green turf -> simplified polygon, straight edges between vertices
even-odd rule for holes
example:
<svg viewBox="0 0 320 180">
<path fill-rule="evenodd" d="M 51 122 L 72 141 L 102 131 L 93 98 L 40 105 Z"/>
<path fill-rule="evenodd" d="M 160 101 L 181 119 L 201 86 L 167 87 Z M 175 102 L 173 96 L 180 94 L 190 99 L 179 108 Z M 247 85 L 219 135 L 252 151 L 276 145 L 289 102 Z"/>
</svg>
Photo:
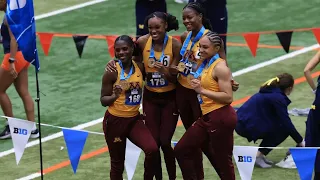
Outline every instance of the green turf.
<svg viewBox="0 0 320 180">
<path fill-rule="evenodd" d="M 38 46 L 41 63 L 41 71 L 39 75 L 41 92 L 46 95 L 41 95 L 41 119 L 43 123 L 69 127 L 84 123 L 103 116 L 105 108 L 101 107 L 99 100 L 102 73 L 105 65 L 110 58 L 108 52 L 107 44 L 105 40 L 88 39 L 84 50 L 82 59 L 79 59 L 72 38 L 60 38 L 54 37 L 48 57 L 44 56 L 40 44 Z M 228 0 L 229 20 L 229 32 L 240 32 L 274 30 L 310 27 L 317 27 L 319 22 L 316 16 L 316 0 L 312 0 L 302 4 L 297 0 L 288 1 L 262 0 L 258 2 L 251 0 L 240 1 L 234 0 Z M 130 0 L 108 1 L 37 21 L 37 31 L 42 32 L 99 34 L 127 34 L 131 35 L 135 33 L 135 24 L 134 1 Z M 236 80 L 241 84 L 239 90 L 235 95 L 235 100 L 256 93 L 259 84 L 283 71 L 292 73 L 296 77 L 304 76 L 302 72 L 306 62 L 310 59 L 315 52 L 311 52 L 292 59 L 237 77 Z M 38 146 L 26 150 L 19 166 L 15 165 L 14 154 L 1 158 L 1 162 L 7 162 L 0 169 L 0 173 L 5 179 L 25 176 L 39 170 L 39 163 Z M 228 47 L 228 60 L 233 72 L 257 63 L 285 54 L 283 49 L 258 49 L 257 57 L 253 58 L 247 47 Z M 79 166 L 78 174 L 73 177 L 70 166 L 51 174 L 45 175 L 50 179 L 55 179 L 59 176 L 63 179 L 92 177 L 94 171 L 94 176 L 103 177 L 108 174 L 109 166 L 108 154 L 106 153 L 97 157 L 81 162 Z M 60 147 L 64 145 L 63 138 L 44 143 L 44 154 L 45 168 L 68 159 L 66 149 L 60 152 Z M 63 0 L 49 1 L 35 0 L 36 15 L 84 2 L 84 0 L 61 1 Z M 305 93 L 311 93 L 306 83 L 297 86 L 291 97 L 293 101 L 291 107 L 307 108 L 312 103 L 312 96 L 305 97 Z M 253 179 L 266 178 L 273 174 L 277 174 L 274 179 L 297 179 L 296 170 L 283 170 L 275 168 L 270 170 L 255 169 Z M 293 33 L 292 45 L 299 46 L 307 46 L 317 43 L 312 33 L 308 32 L 302 33 Z M 25 118 L 22 102 L 12 86 L 8 91 L 13 104 L 15 117 Z M 97 139 L 97 135 L 90 135 L 84 152 L 89 152 L 104 146 L 103 136 Z M 181 24 L 179 32 L 170 32 L 170 34 L 181 34 L 185 29 L 181 23 L 181 12 L 183 5 L 176 4 L 169 0 L 168 5 L 169 12 L 177 16 Z M 274 45 L 280 44 L 275 34 L 260 35 L 260 43 Z M 35 99 L 35 82 L 34 69 L 30 67 L 30 91 Z M 293 117 L 294 122 L 300 130 L 303 134 L 305 118 Z M 271 152 L 271 159 L 279 161 L 284 155 L 284 151 Z M 11 140 L 1 141 L 0 151 L 12 148 Z M 44 136 L 60 131 L 59 129 L 43 127 L 42 131 Z M 245 43 L 242 36 L 230 36 L 227 41 Z M 173 140 L 178 140 L 184 132 L 183 128 L 178 127 Z M 143 168 L 141 158 L 135 177 L 142 177 Z M 236 137 L 235 144 L 244 145 L 248 144 L 244 139 Z M 206 160 L 205 166 L 207 174 L 213 174 L 211 167 Z M 288 146 L 292 145 L 293 140 L 289 139 L 282 145 Z M 100 124 L 92 129 L 101 132 Z M 165 167 L 162 172 L 167 179 Z M 180 170 L 177 171 L 181 180 Z"/>
</svg>

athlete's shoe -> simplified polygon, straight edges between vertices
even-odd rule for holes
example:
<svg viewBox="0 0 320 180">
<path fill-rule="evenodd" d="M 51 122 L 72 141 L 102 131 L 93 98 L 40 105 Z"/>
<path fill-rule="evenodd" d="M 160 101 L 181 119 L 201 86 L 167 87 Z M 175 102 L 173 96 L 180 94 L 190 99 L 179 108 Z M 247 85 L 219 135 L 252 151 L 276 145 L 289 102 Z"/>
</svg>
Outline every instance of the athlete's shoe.
<svg viewBox="0 0 320 180">
<path fill-rule="evenodd" d="M 6 125 L 4 129 L 0 134 L 0 139 L 7 139 L 11 138 L 10 130 L 9 125 Z"/>
</svg>

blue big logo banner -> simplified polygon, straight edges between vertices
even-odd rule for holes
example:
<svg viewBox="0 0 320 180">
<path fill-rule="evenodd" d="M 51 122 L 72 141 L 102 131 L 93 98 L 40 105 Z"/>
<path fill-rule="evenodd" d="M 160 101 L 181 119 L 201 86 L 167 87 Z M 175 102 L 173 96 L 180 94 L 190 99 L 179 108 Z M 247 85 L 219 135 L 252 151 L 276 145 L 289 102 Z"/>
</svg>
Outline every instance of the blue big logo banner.
<svg viewBox="0 0 320 180">
<path fill-rule="evenodd" d="M 40 66 L 37 49 L 36 44 L 36 26 L 34 16 L 34 11 L 33 0 L 7 0 L 7 7 L 5 15 L 9 26 L 11 30 L 17 41 L 19 47 L 25 59 L 26 60 L 34 65 L 37 71 L 39 72 Z"/>
</svg>

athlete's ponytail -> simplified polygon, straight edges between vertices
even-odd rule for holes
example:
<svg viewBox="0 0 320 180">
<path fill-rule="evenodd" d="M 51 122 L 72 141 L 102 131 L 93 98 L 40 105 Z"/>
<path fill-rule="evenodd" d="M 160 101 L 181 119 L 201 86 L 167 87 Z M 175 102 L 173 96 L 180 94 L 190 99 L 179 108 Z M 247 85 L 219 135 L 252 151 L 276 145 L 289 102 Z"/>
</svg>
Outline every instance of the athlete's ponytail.
<svg viewBox="0 0 320 180">
<path fill-rule="evenodd" d="M 165 22 L 167 23 L 167 27 L 166 31 L 168 32 L 172 30 L 178 30 L 179 28 L 179 23 L 176 17 L 170 14 L 162 12 L 154 12 L 152 13 L 145 18 L 144 26 L 148 27 L 148 23 L 149 19 L 156 17 L 161 19 Z"/>
<path fill-rule="evenodd" d="M 275 87 L 279 88 L 283 91 L 286 91 L 284 90 L 290 87 L 293 87 L 294 83 L 294 79 L 292 75 L 288 73 L 284 73 L 279 75 L 278 75 L 275 77 L 271 79 L 270 79 L 263 84 L 262 84 L 261 88 L 271 87 Z"/>
<path fill-rule="evenodd" d="M 205 17 L 202 17 L 202 23 L 205 28 L 211 30 L 211 32 L 213 28 L 212 27 L 209 19 Z"/>
<path fill-rule="evenodd" d="M 176 17 L 170 14 L 166 14 L 167 18 L 166 19 L 168 26 L 166 30 L 168 31 L 166 32 L 172 31 L 170 30 L 175 30 L 175 31 L 179 29 L 179 23 Z"/>
<path fill-rule="evenodd" d="M 187 4 L 183 9 L 190 8 L 196 11 L 197 13 L 202 15 L 202 24 L 205 28 L 211 30 L 212 32 L 212 28 L 213 29 L 209 19 L 206 16 L 206 12 L 205 10 L 200 3 L 196 2 L 191 2 Z"/>
</svg>

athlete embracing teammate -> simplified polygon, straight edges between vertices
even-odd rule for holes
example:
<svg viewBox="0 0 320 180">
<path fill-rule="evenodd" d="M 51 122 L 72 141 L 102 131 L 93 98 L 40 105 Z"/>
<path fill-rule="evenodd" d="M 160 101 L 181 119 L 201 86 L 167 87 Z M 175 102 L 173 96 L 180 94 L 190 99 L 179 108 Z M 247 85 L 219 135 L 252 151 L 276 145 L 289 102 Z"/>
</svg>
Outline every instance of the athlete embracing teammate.
<svg viewBox="0 0 320 180">
<path fill-rule="evenodd" d="M 159 148 L 163 151 L 169 177 L 170 180 L 176 179 L 176 171 L 175 156 L 181 157 L 178 149 L 175 155 L 171 146 L 171 140 L 175 130 L 179 113 L 186 129 L 188 130 L 196 120 L 202 116 L 200 105 L 201 94 L 195 90 L 191 83 L 195 79 L 199 79 L 203 71 L 211 61 L 209 55 L 206 56 L 209 60 L 201 58 L 199 51 L 201 46 L 199 42 L 201 38 L 205 37 L 211 27 L 209 22 L 205 17 L 205 13 L 202 7 L 197 3 L 190 3 L 183 9 L 183 22 L 189 32 L 181 36 L 183 47 L 179 41 L 166 34 L 173 29 L 178 30 L 178 23 L 175 17 L 169 14 L 159 12 L 155 12 L 149 15 L 145 20 L 145 24 L 148 28 L 149 34 L 142 36 L 136 41 L 137 49 L 140 50 L 135 53 L 134 61 L 142 63 L 144 68 L 143 73 L 145 74 L 142 104 L 145 124 L 148 128 L 156 142 Z M 206 154 L 211 163 L 216 169 L 219 175 L 223 175 L 225 171 L 218 166 L 214 158 L 221 154 L 214 154 L 213 149 L 209 144 L 205 145 L 209 141 L 202 141 L 204 145 L 194 147 L 189 151 L 187 146 L 184 152 L 190 152 L 189 156 L 189 162 L 185 164 L 191 169 L 192 178 L 201 180 L 204 179 L 202 160 L 202 151 Z M 210 72 L 215 72 L 215 66 L 229 69 L 226 65 L 223 41 L 214 32 L 207 41 L 220 41 L 212 45 L 208 43 L 209 48 L 208 52 L 217 53 L 213 55 L 217 61 L 210 66 Z M 208 87 L 216 91 L 226 88 L 229 94 L 229 86 L 231 91 L 237 89 L 239 85 L 232 83 L 230 70 L 222 74 L 228 76 L 224 79 L 221 78 L 221 73 L 217 72 L 214 77 L 208 76 L 208 79 L 215 79 L 217 83 L 214 88 Z M 157 180 L 162 178 L 160 152 L 157 152 L 155 176 Z M 114 72 L 119 71 L 116 65 L 115 61 L 110 61 L 107 66 L 107 71 Z M 187 170 L 179 162 L 184 178 L 188 179 Z M 213 107 L 219 108 L 229 104 L 230 97 L 227 101 Z M 214 104 L 216 100 L 209 100 L 204 97 L 205 103 Z M 229 157 L 221 156 L 220 160 L 229 161 Z M 232 108 L 222 108 L 225 109 L 222 113 L 232 111 Z M 219 85 L 223 80 L 223 84 L 228 81 L 229 85 Z M 226 137 L 230 140 L 229 144 L 233 144 L 233 139 Z M 217 65 L 223 62 L 225 65 Z M 220 111 L 214 113 L 216 116 Z M 228 154 L 229 151 L 221 155 Z M 198 137 L 191 137 L 195 139 Z"/>
</svg>

